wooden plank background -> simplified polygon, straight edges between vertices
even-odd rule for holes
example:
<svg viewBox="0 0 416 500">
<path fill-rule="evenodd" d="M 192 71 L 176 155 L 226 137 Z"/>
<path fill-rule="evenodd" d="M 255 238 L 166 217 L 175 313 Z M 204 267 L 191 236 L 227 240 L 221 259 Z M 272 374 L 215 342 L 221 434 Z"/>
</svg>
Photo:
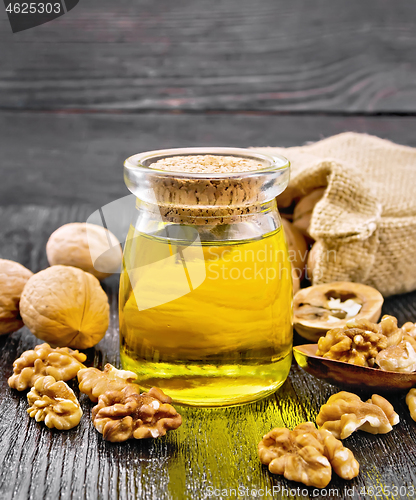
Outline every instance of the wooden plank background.
<svg viewBox="0 0 416 500">
<path fill-rule="evenodd" d="M 248 114 L 184 114 L 79 114 L 28 112 L 0 112 L 0 135 L 2 142 L 0 163 L 3 174 L 0 184 L 0 205 L 25 204 L 53 205 L 58 204 L 87 203 L 97 208 L 129 193 L 123 181 L 123 162 L 126 157 L 137 152 L 161 148 L 198 145 L 209 146 L 270 146 L 274 145 L 293 146 L 349 130 L 355 130 L 370 133 L 416 147 L 416 117 L 357 117 L 310 115 L 305 116 Z"/>
<path fill-rule="evenodd" d="M 344 2 L 327 0 L 156 0 L 82 0 L 72 11 L 51 23 L 13 35 L 4 12 L 0 13 L 0 42 L 8 49 L 1 52 L 0 106 L 4 109 L 179 110 L 264 110 L 355 113 L 394 112 L 407 113 L 416 111 L 415 6 L 413 0 L 349 0 Z"/>
</svg>

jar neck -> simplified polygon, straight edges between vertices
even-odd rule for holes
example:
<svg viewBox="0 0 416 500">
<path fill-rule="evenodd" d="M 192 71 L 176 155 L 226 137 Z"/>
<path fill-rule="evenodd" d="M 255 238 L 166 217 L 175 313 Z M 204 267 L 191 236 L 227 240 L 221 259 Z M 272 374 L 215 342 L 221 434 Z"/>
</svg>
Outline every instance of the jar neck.
<svg viewBox="0 0 416 500">
<path fill-rule="evenodd" d="M 273 212 L 278 213 L 276 199 L 259 204 L 246 205 L 233 207 L 217 206 L 211 206 L 202 208 L 201 206 L 189 207 L 191 206 L 183 207 L 166 204 L 153 204 L 136 198 L 136 209 L 140 212 L 154 218 L 160 219 L 161 222 L 202 226 L 212 226 L 226 224 L 235 224 L 269 214 Z"/>
</svg>

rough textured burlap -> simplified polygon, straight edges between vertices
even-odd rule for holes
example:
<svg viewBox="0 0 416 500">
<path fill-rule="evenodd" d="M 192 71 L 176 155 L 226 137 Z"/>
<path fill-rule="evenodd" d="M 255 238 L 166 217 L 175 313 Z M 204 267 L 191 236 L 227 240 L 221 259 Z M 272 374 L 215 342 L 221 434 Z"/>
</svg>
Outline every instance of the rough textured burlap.
<svg viewBox="0 0 416 500">
<path fill-rule="evenodd" d="M 317 259 L 313 277 L 314 284 L 344 280 L 364 283 L 377 288 L 384 296 L 410 291 L 416 288 L 416 148 L 405 147 L 370 135 L 351 133 L 344 133 L 310 145 L 287 148 L 254 148 L 269 154 L 280 153 L 287 157 L 292 165 L 290 186 L 299 197 L 320 186 L 326 186 L 325 194 L 315 207 L 311 218 L 310 233 L 318 243 Z"/>
</svg>

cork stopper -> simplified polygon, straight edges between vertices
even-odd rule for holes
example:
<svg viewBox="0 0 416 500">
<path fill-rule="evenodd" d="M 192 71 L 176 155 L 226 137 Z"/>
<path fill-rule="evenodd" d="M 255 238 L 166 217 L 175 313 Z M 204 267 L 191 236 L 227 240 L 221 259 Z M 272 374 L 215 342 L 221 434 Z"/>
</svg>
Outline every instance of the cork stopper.
<svg viewBox="0 0 416 500">
<path fill-rule="evenodd" d="M 266 165 L 257 160 L 242 157 L 213 155 L 190 155 L 186 156 L 177 156 L 162 158 L 148 166 L 151 168 L 177 172 L 202 173 L 228 173 L 253 171 L 265 168 Z"/>
<path fill-rule="evenodd" d="M 229 224 L 241 221 L 246 215 L 259 213 L 263 203 L 270 201 L 286 187 L 289 176 L 288 161 L 284 158 L 275 158 L 248 150 L 233 148 L 187 148 L 156 151 L 137 155 L 125 160 L 125 178 L 127 186 L 144 203 L 153 205 L 160 214 L 163 220 L 176 223 L 203 225 Z"/>
</svg>

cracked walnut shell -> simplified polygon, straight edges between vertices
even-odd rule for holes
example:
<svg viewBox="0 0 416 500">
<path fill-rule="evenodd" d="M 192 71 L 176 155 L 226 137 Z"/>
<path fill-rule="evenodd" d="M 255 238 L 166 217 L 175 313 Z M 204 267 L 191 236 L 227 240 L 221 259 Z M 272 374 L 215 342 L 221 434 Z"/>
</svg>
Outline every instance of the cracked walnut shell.
<svg viewBox="0 0 416 500">
<path fill-rule="evenodd" d="M 20 264 L 16 262 L 4 259 L 0 259 L 0 335 L 11 333 L 20 329 L 23 325 L 19 312 L 19 303 L 22 291 L 26 283 L 33 274 L 32 272 Z"/>
<path fill-rule="evenodd" d="M 326 358 L 349 363 L 361 366 L 374 366 L 375 359 L 380 351 L 388 346 L 388 339 L 380 330 L 379 325 L 372 323 L 364 318 L 359 320 L 351 320 L 344 328 L 334 328 L 328 331 L 325 337 L 321 337 L 318 342 L 318 346 L 317 355 Z"/>
<path fill-rule="evenodd" d="M 66 346 L 78 349 L 87 349 L 97 344 L 104 336 L 107 330 L 109 322 L 109 306 L 107 296 L 96 277 L 75 267 L 56 265 L 39 272 L 30 278 L 24 288 L 20 303 L 20 313 L 25 324 L 35 336 L 53 345 Z"/>
<path fill-rule="evenodd" d="M 411 417 L 415 422 L 416 420 L 416 388 L 412 388 L 408 393 L 406 397 L 406 403 L 409 409 Z"/>
<path fill-rule="evenodd" d="M 318 430 L 313 423 L 308 422 L 299 425 L 292 431 L 285 428 L 275 428 L 264 436 L 258 447 L 258 453 L 261 462 L 269 467 L 271 473 L 283 475 L 287 479 L 301 482 L 308 486 L 323 488 L 327 486 L 331 479 L 332 469 L 343 479 L 351 479 L 359 474 L 359 465 L 351 451 L 347 448 L 329 432 L 323 429 Z"/>
<path fill-rule="evenodd" d="M 181 416 L 171 404 L 172 400 L 159 389 L 153 388 L 147 393 L 138 394 L 132 383 L 121 390 L 106 392 L 99 397 L 98 404 L 92 409 L 92 418 L 95 428 L 103 435 L 104 439 L 113 442 L 121 442 L 132 438 L 136 439 L 155 438 L 165 435 L 168 430 L 178 429 L 182 422 Z"/>
<path fill-rule="evenodd" d="M 380 316 L 382 304 L 384 300 L 380 292 L 371 287 L 359 283 L 341 282 L 334 282 L 305 288 L 296 293 L 294 297 L 294 327 L 301 336 L 309 340 L 316 342 L 331 329 L 345 327 L 347 323 L 353 319 L 366 319 L 370 321 L 377 321 Z"/>
<path fill-rule="evenodd" d="M 128 385 L 133 385 L 137 392 L 140 393 L 140 389 L 138 385 L 132 383 L 137 379 L 137 375 L 132 371 L 119 370 L 110 364 L 106 364 L 103 371 L 96 368 L 85 368 L 80 370 L 77 375 L 79 384 L 80 391 L 88 396 L 92 402 L 97 402 L 99 397 L 109 391 L 118 391 L 125 388 Z"/>
<path fill-rule="evenodd" d="M 343 391 L 331 396 L 326 403 L 322 406 L 316 420 L 318 427 L 329 431 L 338 439 L 344 439 L 351 435 L 355 430 L 361 430 L 373 434 L 384 434 L 390 432 L 393 426 L 399 422 L 399 416 L 395 412 L 393 406 L 385 399 L 378 395 L 373 395 L 371 399 L 364 403 L 357 395 Z"/>
<path fill-rule="evenodd" d="M 31 417 L 35 419 L 37 422 L 44 421 L 48 428 L 55 428 L 59 430 L 68 430 L 79 424 L 83 412 L 75 395 L 71 388 L 64 381 L 57 381 L 51 376 L 44 376 L 37 379 L 31 390 L 27 395 L 28 402 L 31 406 L 27 411 Z"/>
<path fill-rule="evenodd" d="M 32 350 L 25 351 L 19 358 L 14 361 L 13 366 L 14 374 L 8 379 L 8 383 L 11 388 L 22 391 L 34 386 L 37 379 L 45 375 L 53 376 L 55 380 L 59 380 L 68 381 L 75 377 L 80 369 L 85 368 L 83 363 L 86 359 L 86 355 L 73 350 L 69 348 L 57 348 L 53 349 L 49 344 L 46 343 L 38 345 Z"/>
</svg>

